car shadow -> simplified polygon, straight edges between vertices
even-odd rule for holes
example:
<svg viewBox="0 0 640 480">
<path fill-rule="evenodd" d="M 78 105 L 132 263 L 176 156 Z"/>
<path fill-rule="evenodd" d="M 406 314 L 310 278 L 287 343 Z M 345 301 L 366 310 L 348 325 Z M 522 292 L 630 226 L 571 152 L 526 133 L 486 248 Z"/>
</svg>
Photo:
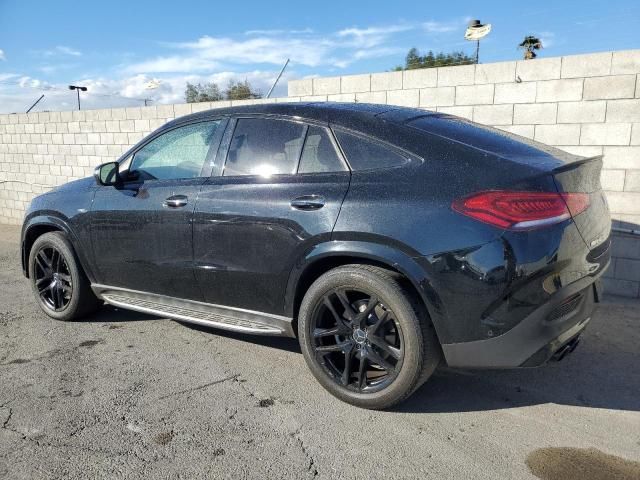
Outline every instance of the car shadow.
<svg viewBox="0 0 640 480">
<path fill-rule="evenodd" d="M 457 412 L 472 412 L 530 406 L 550 403 L 573 406 L 632 411 L 640 411 L 640 374 L 637 368 L 640 363 L 640 352 L 606 351 L 597 351 L 589 341 L 583 341 L 576 351 L 560 362 L 551 362 L 541 367 L 529 369 L 467 371 L 441 368 L 408 400 L 393 410 L 400 412 L 422 413 Z"/>
<path fill-rule="evenodd" d="M 132 322 L 156 320 L 161 320 L 162 317 L 152 315 L 116 307 L 105 303 L 99 310 L 87 317 L 78 320 L 85 323 L 111 323 Z"/>
</svg>

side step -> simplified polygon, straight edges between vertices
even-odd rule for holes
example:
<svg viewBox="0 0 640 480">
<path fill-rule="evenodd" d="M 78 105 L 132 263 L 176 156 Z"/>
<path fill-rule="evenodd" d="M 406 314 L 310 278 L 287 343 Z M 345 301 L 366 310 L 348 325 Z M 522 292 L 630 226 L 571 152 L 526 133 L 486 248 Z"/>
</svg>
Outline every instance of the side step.
<svg viewBox="0 0 640 480">
<path fill-rule="evenodd" d="M 292 326 L 292 319 L 278 315 L 210 304 L 149 293 L 101 285 L 91 285 L 94 293 L 108 303 L 122 308 L 156 315 L 181 321 L 233 331 L 244 333 L 277 336 L 295 337 Z"/>
</svg>

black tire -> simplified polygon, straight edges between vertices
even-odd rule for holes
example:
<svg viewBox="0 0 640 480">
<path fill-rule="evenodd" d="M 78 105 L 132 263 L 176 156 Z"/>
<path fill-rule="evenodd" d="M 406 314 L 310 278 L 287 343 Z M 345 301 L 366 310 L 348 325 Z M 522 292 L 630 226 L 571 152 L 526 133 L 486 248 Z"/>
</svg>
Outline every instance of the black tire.
<svg viewBox="0 0 640 480">
<path fill-rule="evenodd" d="M 431 376 L 442 359 L 441 349 L 431 322 L 422 304 L 407 291 L 405 279 L 396 273 L 379 267 L 355 264 L 342 266 L 329 271 L 317 279 L 306 292 L 299 311 L 298 322 L 299 341 L 306 362 L 314 376 L 324 388 L 339 399 L 359 407 L 371 409 L 385 409 L 405 400 Z M 380 334 L 373 328 L 384 323 L 391 339 L 381 350 Z M 367 365 L 381 376 L 370 381 Z M 360 370 L 353 374 L 352 361 L 356 361 Z M 341 373 L 339 367 L 341 355 L 345 355 L 342 364 L 346 366 Z M 341 314 L 337 310 L 344 305 L 352 305 L 349 311 L 346 306 Z M 349 342 L 358 350 L 353 354 Z M 362 299 L 350 304 L 360 294 Z M 371 362 L 377 358 L 385 364 Z M 346 374 L 347 362 L 351 366 Z M 324 326 L 318 327 L 319 322 L 324 322 Z M 333 298 L 338 298 L 337 307 Z M 335 318 L 335 327 L 330 326 Z"/>
<path fill-rule="evenodd" d="M 47 315 L 55 319 L 65 321 L 76 320 L 96 310 L 102 303 L 91 290 L 89 281 L 81 267 L 73 248 L 63 233 L 59 232 L 48 232 L 37 238 L 32 246 L 29 257 L 29 277 L 34 295 L 39 306 Z"/>
</svg>

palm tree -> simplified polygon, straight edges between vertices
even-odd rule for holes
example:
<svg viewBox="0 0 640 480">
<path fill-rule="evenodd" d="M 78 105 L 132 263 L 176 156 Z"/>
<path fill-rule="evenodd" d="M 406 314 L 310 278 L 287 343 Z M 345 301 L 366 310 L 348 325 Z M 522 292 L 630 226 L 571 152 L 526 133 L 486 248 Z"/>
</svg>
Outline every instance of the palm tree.
<svg viewBox="0 0 640 480">
<path fill-rule="evenodd" d="M 525 37 L 523 41 L 519 44 L 519 48 L 524 49 L 524 59 L 527 60 L 536 58 L 536 54 L 534 50 L 538 50 L 544 47 L 540 39 L 534 36 L 530 35 Z"/>
</svg>

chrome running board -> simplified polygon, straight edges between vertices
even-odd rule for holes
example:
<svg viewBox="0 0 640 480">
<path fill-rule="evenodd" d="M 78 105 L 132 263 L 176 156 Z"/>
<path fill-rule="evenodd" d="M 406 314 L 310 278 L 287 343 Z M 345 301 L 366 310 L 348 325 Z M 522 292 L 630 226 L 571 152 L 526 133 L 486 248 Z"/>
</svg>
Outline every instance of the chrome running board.
<svg viewBox="0 0 640 480">
<path fill-rule="evenodd" d="M 121 288 L 95 284 L 91 286 L 95 294 L 109 304 L 122 308 L 160 316 L 191 323 L 244 333 L 264 335 L 295 337 L 292 325 L 292 319 L 287 317 L 237 308 L 217 305 Z"/>
</svg>

